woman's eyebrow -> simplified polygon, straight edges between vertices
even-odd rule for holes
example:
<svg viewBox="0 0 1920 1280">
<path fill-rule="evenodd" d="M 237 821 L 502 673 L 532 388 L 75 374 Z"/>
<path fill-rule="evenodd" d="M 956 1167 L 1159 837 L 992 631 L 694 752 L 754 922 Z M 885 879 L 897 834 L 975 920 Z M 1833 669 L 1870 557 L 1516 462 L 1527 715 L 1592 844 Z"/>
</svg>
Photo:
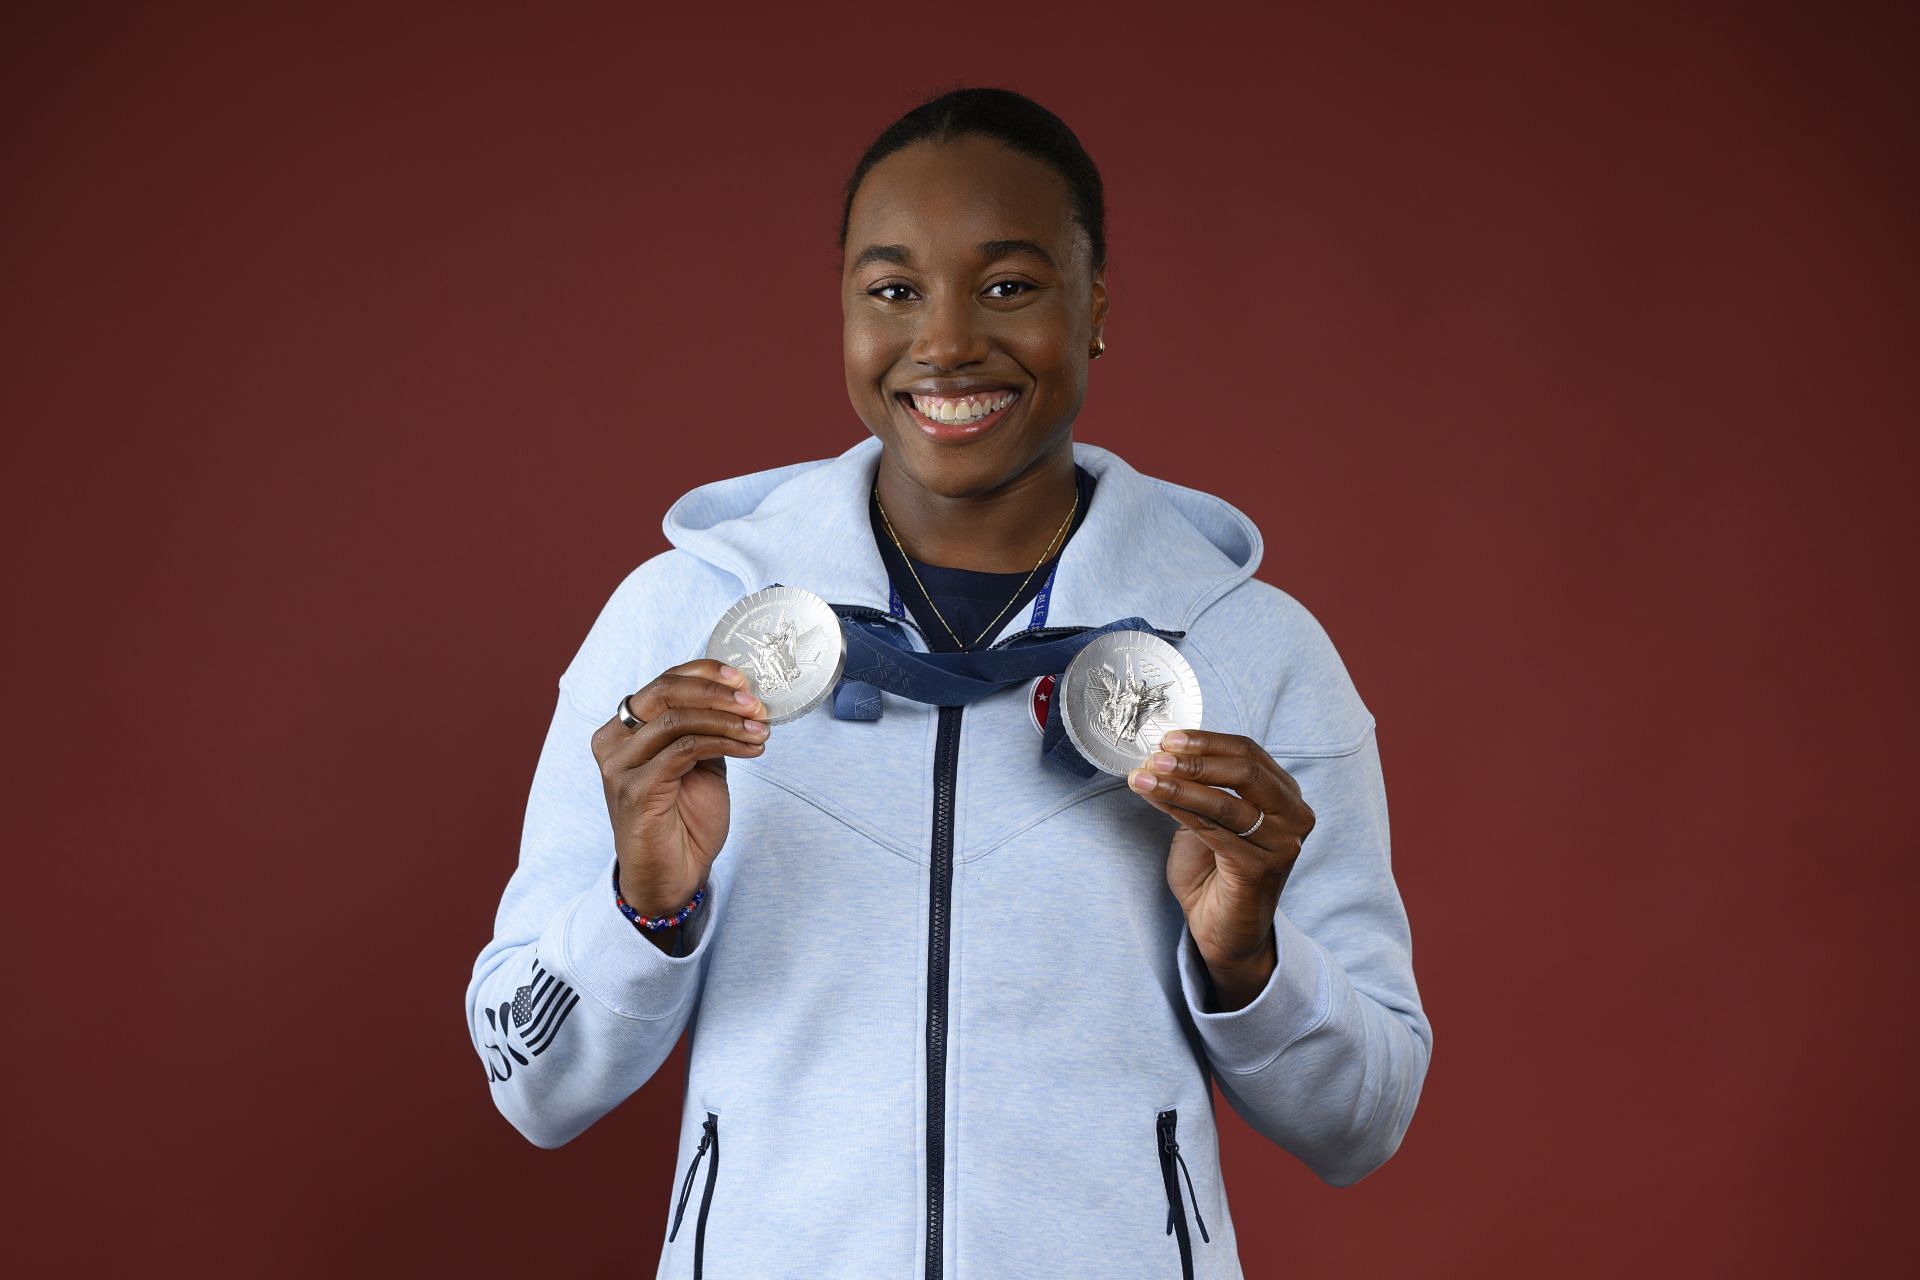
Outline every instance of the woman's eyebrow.
<svg viewBox="0 0 1920 1280">
<path fill-rule="evenodd" d="M 1037 258 L 1051 268 L 1058 269 L 1053 257 L 1039 243 L 1026 239 L 1001 239 L 982 242 L 976 246 L 983 259 L 990 261 L 1012 256 L 1029 256 Z M 873 263 L 886 263 L 901 266 L 912 266 L 912 255 L 906 246 L 897 244 L 873 244 L 863 249 L 852 263 L 851 269 L 857 271 Z"/>
<path fill-rule="evenodd" d="M 911 254 L 905 246 L 896 244 L 874 244 L 864 248 L 854 261 L 851 269 L 857 271 L 872 263 L 887 263 L 903 266 L 911 265 Z"/>
<path fill-rule="evenodd" d="M 1057 265 L 1051 255 L 1038 243 L 1024 239 L 1004 239 L 984 242 L 977 246 L 982 255 L 990 261 L 1011 256 L 1029 256 L 1037 258 L 1051 268 L 1057 269 Z"/>
</svg>

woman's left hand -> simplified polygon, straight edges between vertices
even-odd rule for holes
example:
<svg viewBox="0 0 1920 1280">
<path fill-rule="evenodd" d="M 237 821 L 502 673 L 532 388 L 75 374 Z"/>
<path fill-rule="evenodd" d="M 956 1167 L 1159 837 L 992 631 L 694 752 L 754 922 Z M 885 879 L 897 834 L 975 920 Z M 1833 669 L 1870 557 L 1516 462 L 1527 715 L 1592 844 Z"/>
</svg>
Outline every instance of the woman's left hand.
<svg viewBox="0 0 1920 1280">
<path fill-rule="evenodd" d="M 1280 894 L 1315 820 L 1295 780 L 1259 745 L 1243 735 L 1176 728 L 1167 732 L 1147 767 L 1133 771 L 1127 780 L 1136 793 L 1180 823 L 1170 848 L 1167 877 L 1207 966 L 1223 1012 L 1243 1007 L 1262 991 L 1278 963 L 1273 923 Z M 1259 820 L 1259 826 L 1244 837 L 1237 835 Z"/>
</svg>

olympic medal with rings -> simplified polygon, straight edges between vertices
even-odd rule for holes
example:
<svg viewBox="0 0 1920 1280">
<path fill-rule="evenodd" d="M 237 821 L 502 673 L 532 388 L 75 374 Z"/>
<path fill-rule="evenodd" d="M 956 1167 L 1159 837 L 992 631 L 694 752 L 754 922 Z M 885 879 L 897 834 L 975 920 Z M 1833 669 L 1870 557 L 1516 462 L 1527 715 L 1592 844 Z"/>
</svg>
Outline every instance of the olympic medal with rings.
<svg viewBox="0 0 1920 1280">
<path fill-rule="evenodd" d="M 1202 721 L 1202 692 L 1192 667 L 1173 644 L 1145 630 L 1118 630 L 1098 637 L 1078 652 L 1059 679 L 1052 713 L 1064 716 L 1064 732 L 1083 757 L 1103 771 L 1122 776 L 1145 765 L 1167 730 L 1177 727 L 1198 727 Z"/>
<path fill-rule="evenodd" d="M 704 656 L 732 665 L 747 675 L 749 687 L 767 708 L 766 724 L 775 725 L 798 719 L 821 704 L 831 693 L 843 673 L 847 646 L 839 617 L 823 598 L 803 588 L 781 585 L 760 590 L 738 599 L 725 611 L 711 633 Z"/>
</svg>

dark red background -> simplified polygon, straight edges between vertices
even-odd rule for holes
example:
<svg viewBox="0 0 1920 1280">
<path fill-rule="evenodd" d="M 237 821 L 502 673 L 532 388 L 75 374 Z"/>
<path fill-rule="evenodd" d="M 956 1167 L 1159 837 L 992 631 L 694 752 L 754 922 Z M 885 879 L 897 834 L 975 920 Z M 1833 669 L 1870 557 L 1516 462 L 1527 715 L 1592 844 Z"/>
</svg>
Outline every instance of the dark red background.
<svg viewBox="0 0 1920 1280">
<path fill-rule="evenodd" d="M 1754 5 L 1207 8 L 728 9 L 315 6 L 301 16 L 132 3 L 14 10 L 0 36 L 0 292 L 10 638 L 6 1039 L 7 1253 L 32 1268 L 106 1272 L 652 1274 L 670 1191 L 680 1063 L 560 1152 L 529 1146 L 496 1113 L 462 1025 L 461 994 L 516 854 L 522 803 L 559 674 L 613 585 L 660 547 L 663 507 L 700 481 L 839 451 L 862 435 L 841 384 L 834 239 L 838 183 L 872 133 L 918 98 L 965 81 L 1023 88 L 1080 130 L 1111 186 L 1112 320 L 1076 435 L 1243 506 L 1267 534 L 1261 571 L 1326 624 L 1379 723 L 1401 884 L 1437 1052 L 1403 1150 L 1361 1185 L 1336 1191 L 1228 1116 L 1227 1177 L 1249 1275 L 1838 1274 L 1896 1267 L 1912 1195 L 1915 827 L 1907 810 L 1915 717 L 1916 31 L 1896 7 Z"/>
</svg>

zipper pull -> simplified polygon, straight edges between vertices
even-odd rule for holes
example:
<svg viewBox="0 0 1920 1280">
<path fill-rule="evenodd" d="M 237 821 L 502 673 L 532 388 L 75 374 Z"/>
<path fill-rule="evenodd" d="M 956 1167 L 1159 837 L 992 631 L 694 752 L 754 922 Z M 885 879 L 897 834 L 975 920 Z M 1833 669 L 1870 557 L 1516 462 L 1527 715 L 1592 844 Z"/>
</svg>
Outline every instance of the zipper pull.
<svg viewBox="0 0 1920 1280">
<path fill-rule="evenodd" d="M 1192 1181 L 1183 1157 L 1179 1153 L 1179 1148 L 1176 1141 L 1173 1145 L 1174 1156 L 1179 1160 L 1181 1169 L 1186 1175 L 1187 1184 L 1190 1196 L 1193 1200 L 1194 1210 L 1194 1215 L 1204 1242 L 1210 1243 L 1210 1239 L 1201 1216 L 1197 1200 L 1197 1195 L 1194 1191 Z"/>
<path fill-rule="evenodd" d="M 1162 1115 L 1159 1122 L 1160 1142 L 1164 1163 L 1167 1157 L 1177 1160 L 1186 1178 L 1189 1194 L 1193 1201 L 1195 1218 L 1204 1242 L 1211 1243 L 1200 1212 L 1190 1173 L 1174 1136 L 1174 1122 L 1170 1116 Z M 1167 1223 L 1166 1234 L 1172 1234 L 1174 1227 L 1174 1207 L 1170 1205 Z"/>
<path fill-rule="evenodd" d="M 710 1115 L 703 1124 L 703 1135 L 698 1145 L 694 1159 L 690 1162 L 681 1192 L 673 1223 L 668 1238 L 669 1242 L 673 1242 L 685 1209 L 695 1173 L 714 1136 L 715 1121 Z"/>
<path fill-rule="evenodd" d="M 1173 1144 L 1171 1116 L 1163 1113 L 1158 1118 L 1157 1122 L 1160 1157 L 1163 1168 L 1169 1167 L 1176 1148 Z M 1170 1199 L 1164 1235 L 1172 1235 L 1175 1228 L 1175 1209 L 1173 1203 Z"/>
</svg>

